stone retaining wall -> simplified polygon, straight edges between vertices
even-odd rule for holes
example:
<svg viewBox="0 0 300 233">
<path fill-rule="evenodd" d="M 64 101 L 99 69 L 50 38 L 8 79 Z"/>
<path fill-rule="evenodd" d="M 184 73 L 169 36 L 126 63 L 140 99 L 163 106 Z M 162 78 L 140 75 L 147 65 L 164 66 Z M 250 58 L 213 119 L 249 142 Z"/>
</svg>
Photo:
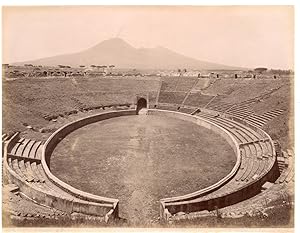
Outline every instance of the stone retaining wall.
<svg viewBox="0 0 300 233">
<path fill-rule="evenodd" d="M 167 198 L 160 200 L 160 216 L 163 221 L 168 221 L 168 219 L 172 217 L 172 214 L 179 212 L 186 212 L 186 213 L 204 210 L 212 210 L 234 204 L 241 201 L 249 198 L 257 194 L 261 191 L 261 186 L 267 181 L 275 181 L 276 177 L 276 156 L 273 143 L 269 135 L 262 130 L 251 125 L 247 125 L 261 135 L 269 139 L 272 145 L 272 162 L 266 169 L 264 175 L 233 191 L 224 194 L 224 195 L 213 198 L 197 201 L 197 198 L 202 197 L 214 191 L 223 186 L 234 177 L 240 166 L 240 154 L 239 145 L 230 133 L 226 130 L 211 122 L 210 121 L 199 116 L 192 116 L 188 114 L 163 110 L 149 110 L 148 114 L 159 115 L 174 117 L 192 122 L 198 125 L 214 131 L 223 137 L 230 144 L 237 156 L 237 161 L 235 166 L 229 174 L 220 181 L 206 188 L 187 195 L 176 197 Z M 205 112 L 212 114 L 220 114 L 215 111 L 205 110 Z"/>
<path fill-rule="evenodd" d="M 122 110 L 118 111 L 114 111 L 102 113 L 84 118 L 78 120 L 70 123 L 62 127 L 52 134 L 45 143 L 44 146 L 42 156 L 42 164 L 45 172 L 47 176 L 52 182 L 65 191 L 73 195 L 86 201 L 94 202 L 104 204 L 113 204 L 113 211 L 111 212 L 111 216 L 118 217 L 118 206 L 119 200 L 111 198 L 103 197 L 84 192 L 73 187 L 65 183 L 52 174 L 50 170 L 50 161 L 51 155 L 54 149 L 59 142 L 67 135 L 75 130 L 84 126 L 90 124 L 110 118 L 124 116 L 133 115 L 137 114 L 135 110 Z M 82 209 L 89 209 L 92 207 L 86 206 Z"/>
<path fill-rule="evenodd" d="M 92 202 L 88 203 L 84 201 L 65 198 L 58 193 L 54 195 L 48 192 L 44 192 L 33 185 L 23 181 L 16 173 L 8 164 L 8 156 L 7 152 L 13 147 L 18 139 L 18 133 L 17 133 L 9 140 L 8 140 L 4 148 L 4 169 L 10 181 L 18 186 L 21 193 L 38 204 L 43 205 L 63 211 L 70 214 L 73 212 L 77 212 L 85 214 L 92 215 L 102 216 L 104 221 L 109 221 L 109 219 L 114 218 L 112 210 L 117 210 L 118 206 L 113 203 L 98 203 Z"/>
</svg>

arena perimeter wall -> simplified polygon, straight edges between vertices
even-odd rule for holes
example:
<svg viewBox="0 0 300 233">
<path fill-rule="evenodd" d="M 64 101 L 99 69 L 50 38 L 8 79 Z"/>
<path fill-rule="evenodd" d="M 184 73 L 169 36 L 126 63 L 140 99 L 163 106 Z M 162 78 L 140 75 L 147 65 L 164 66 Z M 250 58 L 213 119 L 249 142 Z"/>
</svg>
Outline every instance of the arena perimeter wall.
<svg viewBox="0 0 300 233">
<path fill-rule="evenodd" d="M 73 131 L 86 125 L 90 124 L 107 119 L 116 117 L 133 115 L 137 114 L 135 110 L 121 110 L 119 111 L 113 111 L 99 114 L 80 119 L 76 121 L 70 123 L 62 127 L 52 134 L 45 143 L 44 146 L 42 156 L 42 165 L 47 176 L 52 182 L 65 191 L 76 197 L 90 202 L 94 202 L 102 204 L 112 204 L 113 208 L 110 214 L 113 218 L 118 218 L 118 206 L 119 200 L 111 198 L 103 197 L 84 192 L 73 187 L 65 183 L 52 174 L 50 170 L 50 161 L 51 155 L 54 149 L 59 142 L 66 136 Z M 86 208 L 90 208 L 87 205 Z"/>
<path fill-rule="evenodd" d="M 228 131 L 205 119 L 197 116 L 192 116 L 188 114 L 162 110 L 148 110 L 149 114 L 169 116 L 192 122 L 209 129 L 212 130 L 222 136 L 232 147 L 237 157 L 237 161 L 233 169 L 228 175 L 218 182 L 208 187 L 193 193 L 182 196 L 167 198 L 160 200 L 160 216 L 162 221 L 168 221 L 171 215 L 179 211 L 183 211 L 188 213 L 207 209 L 208 210 L 214 210 L 216 207 L 221 208 L 233 204 L 251 197 L 261 191 L 261 186 L 267 181 L 273 181 L 276 177 L 276 157 L 273 143 L 269 135 L 262 130 L 256 128 L 251 125 L 247 125 L 248 127 L 255 128 L 255 131 L 269 139 L 272 144 L 272 151 L 273 163 L 267 169 L 264 175 L 246 185 L 245 186 L 224 194 L 223 196 L 201 201 L 196 201 L 195 199 L 206 195 L 225 185 L 230 180 L 235 176 L 239 168 L 241 160 L 239 145 L 237 142 Z"/>
</svg>

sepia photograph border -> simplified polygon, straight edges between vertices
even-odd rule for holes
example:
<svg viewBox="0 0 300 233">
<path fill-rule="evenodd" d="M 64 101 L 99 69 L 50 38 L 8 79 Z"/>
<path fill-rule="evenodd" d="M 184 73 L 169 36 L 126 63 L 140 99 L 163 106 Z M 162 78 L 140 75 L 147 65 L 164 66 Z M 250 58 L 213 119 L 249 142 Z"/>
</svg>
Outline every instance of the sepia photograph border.
<svg viewBox="0 0 300 233">
<path fill-rule="evenodd" d="M 262 0 L 264 1 L 217 1 L 189 1 L 191 0 L 183 1 L 145 1 L 141 2 L 137 1 L 118 1 L 114 0 L 110 1 L 65 1 L 67 0 L 59 1 L 45 1 L 42 3 L 39 1 L 8 1 L 6 0 L 1 3 L 2 7 L 2 15 L 1 20 L 3 21 L 3 6 L 64 6 L 66 5 L 75 6 L 98 5 L 96 6 L 107 5 L 143 5 L 148 6 L 146 5 L 158 6 L 156 5 L 175 6 L 185 5 L 192 6 L 227 6 L 236 5 L 240 6 L 253 5 L 262 5 L 271 6 L 275 5 L 290 6 L 294 7 L 294 62 L 294 70 L 296 76 L 299 68 L 299 62 L 298 53 L 299 47 L 297 43 L 300 39 L 297 24 L 299 27 L 299 4 L 295 1 L 273 1 L 273 2 Z M 147 228 L 79 228 L 2 228 L 3 232 L 81 232 L 192 232 L 190 233 L 197 232 L 296 232 L 300 229 L 297 222 L 298 210 L 298 186 L 296 181 L 295 184 L 295 205 L 294 228 L 234 228 L 207 228 Z M 294 103 L 290 102 L 294 105 L 294 128 L 295 136 L 294 140 L 295 154 L 298 154 L 298 128 L 297 116 L 299 116 L 299 112 L 298 110 L 300 102 L 300 98 L 298 90 L 299 86 L 299 82 L 294 75 Z M 299 166 L 299 159 L 295 156 L 295 168 Z M 297 181 L 298 173 L 295 171 L 295 180 Z M 3 41 L 2 42 L 2 55 L 3 57 Z M 2 28 L 1 33 L 3 33 L 3 22 L 2 23 Z M 1 99 L 2 97 L 2 85 L 1 87 Z M 1 106 L 1 115 L 2 113 L 2 104 Z M 2 189 L 1 191 L 1 199 L 2 197 Z M 3 39 L 3 34 L 2 34 L 2 41 Z"/>
</svg>

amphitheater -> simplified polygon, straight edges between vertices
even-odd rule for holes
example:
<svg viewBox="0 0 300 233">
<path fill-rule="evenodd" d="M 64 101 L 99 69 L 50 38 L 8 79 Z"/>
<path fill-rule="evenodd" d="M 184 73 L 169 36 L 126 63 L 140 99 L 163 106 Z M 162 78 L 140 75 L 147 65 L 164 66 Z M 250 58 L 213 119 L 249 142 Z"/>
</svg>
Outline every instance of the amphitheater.
<svg viewBox="0 0 300 233">
<path fill-rule="evenodd" d="M 181 222 L 190 222 L 209 217 L 234 219 L 245 216 L 267 215 L 266 209 L 284 205 L 293 205 L 294 195 L 293 94 L 293 78 L 237 78 L 169 77 L 106 77 L 54 78 L 32 78 L 8 80 L 3 82 L 3 133 L 2 137 L 4 178 L 2 184 L 4 190 L 9 200 L 5 204 L 10 220 L 21 219 L 33 220 L 40 219 L 77 219 L 93 221 L 103 225 L 118 224 L 124 217 L 125 208 L 132 208 L 137 211 L 128 213 L 125 219 L 157 224 L 175 224 Z M 210 168 L 205 172 L 195 166 L 192 180 L 185 180 L 180 192 L 169 190 L 172 182 L 168 179 L 163 187 L 166 193 L 154 200 L 149 193 L 143 194 L 141 202 L 133 201 L 124 206 L 119 196 L 112 196 L 111 186 L 118 185 L 118 178 L 108 182 L 107 187 L 99 185 L 93 188 L 94 178 L 86 176 L 89 168 L 83 165 L 97 162 L 86 157 L 90 152 L 89 147 L 96 146 L 92 153 L 98 153 L 98 160 L 104 164 L 104 157 L 108 146 L 103 145 L 96 139 L 107 132 L 124 136 L 133 128 L 135 120 L 142 127 L 148 124 L 147 132 L 135 134 L 128 139 L 138 151 L 140 136 L 152 132 L 150 136 L 169 131 L 151 130 L 152 124 L 148 122 L 151 117 L 155 119 L 161 118 L 165 126 L 169 121 L 172 129 L 173 120 L 183 122 L 179 131 L 191 139 L 198 152 L 203 164 Z M 208 135 L 212 134 L 229 148 L 224 152 L 217 141 L 207 142 L 207 147 L 215 148 L 216 152 L 205 155 L 205 150 L 201 150 L 203 138 L 197 137 L 197 130 L 202 130 Z M 76 143 L 80 144 L 77 161 L 78 176 L 72 178 L 70 171 L 74 164 L 68 150 L 62 145 L 74 148 L 70 137 L 79 131 Z M 170 156 L 165 159 L 157 159 L 157 166 L 162 166 L 164 176 L 168 178 L 182 174 L 172 170 L 176 165 Z M 91 131 L 99 123 L 107 124 L 113 120 L 121 121 L 114 129 Z M 227 156 L 232 156 L 234 162 L 218 177 L 213 173 L 224 168 Z M 178 157 L 189 156 L 189 145 L 177 147 Z M 150 222 L 136 217 L 140 216 L 147 217 L 147 204 L 154 217 Z M 110 163 L 111 169 L 106 174 L 110 174 L 119 167 L 118 160 L 114 160 Z M 26 208 L 21 208 L 22 204 L 8 204 L 15 199 L 26 202 Z M 85 142 L 81 132 L 97 132 L 97 137 L 90 133 Z M 283 213 L 291 218 L 281 224 L 293 224 L 292 213 Z M 206 187 L 200 178 L 212 179 Z M 160 138 L 155 145 L 158 149 L 164 147 L 164 142 L 159 143 Z M 185 127 L 195 128 L 195 132 L 185 131 Z M 97 177 L 96 181 L 109 179 L 103 176 Z M 184 172 L 188 172 L 193 163 L 189 163 Z M 91 185 L 86 189 L 82 189 L 80 184 Z M 99 189 L 100 195 L 91 192 Z M 118 147 L 121 142 L 112 145 Z M 55 170 L 59 164 L 61 169 Z M 146 165 L 141 162 L 144 170 Z M 151 188 L 145 187 L 146 192 Z M 167 149 L 161 153 L 168 153 Z M 210 160 L 216 164 L 209 164 Z M 105 170 L 106 166 L 100 167 Z"/>
</svg>

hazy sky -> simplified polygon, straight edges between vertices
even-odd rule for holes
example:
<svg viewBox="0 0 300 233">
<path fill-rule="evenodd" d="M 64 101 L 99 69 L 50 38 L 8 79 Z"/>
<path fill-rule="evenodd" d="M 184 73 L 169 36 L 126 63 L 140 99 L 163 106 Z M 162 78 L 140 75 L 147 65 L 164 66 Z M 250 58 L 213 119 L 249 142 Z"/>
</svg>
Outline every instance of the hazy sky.
<svg viewBox="0 0 300 233">
<path fill-rule="evenodd" d="M 150 47 L 163 46 L 185 55 L 202 60 L 236 66 L 249 67 L 265 66 L 271 68 L 293 68 L 293 61 L 294 13 L 292 7 L 282 6 L 199 7 L 184 7 L 180 6 L 166 7 L 134 7 L 130 6 L 122 7 L 99 6 L 75 7 L 3 7 L 3 63 L 23 61 L 55 55 L 76 52 L 83 50 L 112 37 L 120 37 L 135 47 Z"/>
</svg>

